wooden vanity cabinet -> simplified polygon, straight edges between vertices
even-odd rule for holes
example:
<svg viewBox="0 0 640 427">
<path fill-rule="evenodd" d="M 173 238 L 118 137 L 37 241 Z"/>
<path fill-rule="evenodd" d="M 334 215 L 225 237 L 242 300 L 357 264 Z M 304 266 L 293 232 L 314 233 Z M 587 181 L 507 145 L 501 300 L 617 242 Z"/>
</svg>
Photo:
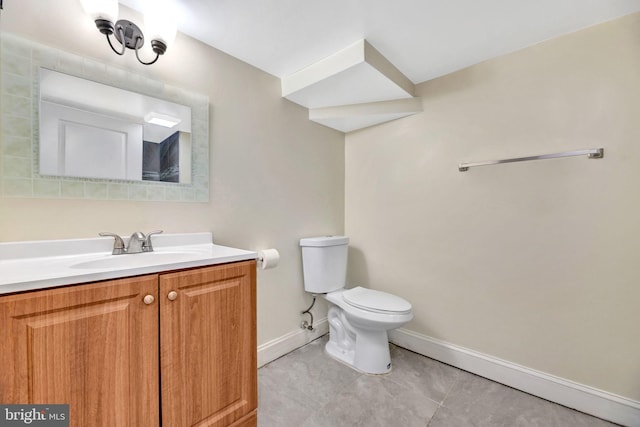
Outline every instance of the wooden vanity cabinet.
<svg viewBox="0 0 640 427">
<path fill-rule="evenodd" d="M 257 390 L 255 261 L 247 261 L 24 293 L 0 297 L 0 403 L 41 404 L 66 403 L 70 405 L 70 426 L 171 426 L 256 426 Z"/>
<path fill-rule="evenodd" d="M 160 275 L 160 318 L 162 413 L 163 424 L 169 426 L 227 426 L 257 409 L 257 369 L 255 262 L 238 263 Z"/>
<path fill-rule="evenodd" d="M 158 295 L 157 275 L 152 275 L 0 297 L 0 402 L 4 404 L 70 404 L 71 426 L 138 426 L 159 424 L 157 390 L 159 385 L 157 306 L 143 304 L 144 295 Z"/>
</svg>

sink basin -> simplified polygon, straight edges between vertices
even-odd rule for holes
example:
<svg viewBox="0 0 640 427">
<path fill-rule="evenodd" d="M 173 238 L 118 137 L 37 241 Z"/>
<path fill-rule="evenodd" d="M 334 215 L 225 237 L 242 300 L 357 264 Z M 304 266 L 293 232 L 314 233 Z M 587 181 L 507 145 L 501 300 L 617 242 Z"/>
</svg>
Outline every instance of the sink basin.
<svg viewBox="0 0 640 427">
<path fill-rule="evenodd" d="M 161 264 L 166 264 L 182 262 L 198 259 L 199 252 L 179 251 L 173 252 L 150 252 L 134 254 L 112 255 L 106 255 L 99 258 L 70 265 L 70 268 L 85 269 L 99 269 L 122 268 L 131 268 Z"/>
</svg>

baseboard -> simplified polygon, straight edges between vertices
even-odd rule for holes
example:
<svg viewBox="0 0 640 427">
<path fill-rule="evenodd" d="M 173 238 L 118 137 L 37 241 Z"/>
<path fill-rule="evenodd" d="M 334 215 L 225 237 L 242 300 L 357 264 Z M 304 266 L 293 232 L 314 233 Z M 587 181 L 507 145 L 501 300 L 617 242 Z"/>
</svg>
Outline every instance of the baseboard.
<svg viewBox="0 0 640 427">
<path fill-rule="evenodd" d="M 635 427 L 640 426 L 640 402 L 548 374 L 442 341 L 404 329 L 397 329 L 389 333 L 390 341 L 399 346 L 431 358 L 542 398 L 625 426 Z"/>
<path fill-rule="evenodd" d="M 329 328 L 327 318 L 315 321 L 314 327 L 314 331 L 310 331 L 301 329 L 295 330 L 280 337 L 258 346 L 258 367 L 261 367 L 270 362 L 326 334 Z"/>
</svg>

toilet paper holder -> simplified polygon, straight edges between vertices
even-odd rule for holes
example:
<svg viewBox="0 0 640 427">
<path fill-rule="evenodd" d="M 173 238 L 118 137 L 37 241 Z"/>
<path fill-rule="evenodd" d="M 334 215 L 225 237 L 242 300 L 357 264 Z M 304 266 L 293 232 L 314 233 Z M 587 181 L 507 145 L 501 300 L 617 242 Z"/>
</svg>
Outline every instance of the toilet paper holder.
<svg viewBox="0 0 640 427">
<path fill-rule="evenodd" d="M 272 248 L 270 249 L 266 249 L 258 251 L 257 256 L 257 260 L 259 264 L 261 269 L 267 269 L 274 268 L 278 265 L 280 258 L 279 251 L 278 253 L 277 249 Z"/>
</svg>

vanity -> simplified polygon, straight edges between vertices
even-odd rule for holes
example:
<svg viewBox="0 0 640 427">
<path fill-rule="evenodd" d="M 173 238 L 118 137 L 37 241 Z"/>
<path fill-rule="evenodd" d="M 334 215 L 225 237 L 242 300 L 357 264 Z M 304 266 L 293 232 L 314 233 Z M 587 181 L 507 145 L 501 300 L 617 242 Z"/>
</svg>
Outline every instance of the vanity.
<svg viewBox="0 0 640 427">
<path fill-rule="evenodd" d="M 256 253 L 213 244 L 211 233 L 192 233 L 153 236 L 154 253 L 111 255 L 113 239 L 105 238 L 34 242 L 0 243 L 0 403 L 69 404 L 70 426 L 257 426 L 256 267 Z"/>
</svg>

